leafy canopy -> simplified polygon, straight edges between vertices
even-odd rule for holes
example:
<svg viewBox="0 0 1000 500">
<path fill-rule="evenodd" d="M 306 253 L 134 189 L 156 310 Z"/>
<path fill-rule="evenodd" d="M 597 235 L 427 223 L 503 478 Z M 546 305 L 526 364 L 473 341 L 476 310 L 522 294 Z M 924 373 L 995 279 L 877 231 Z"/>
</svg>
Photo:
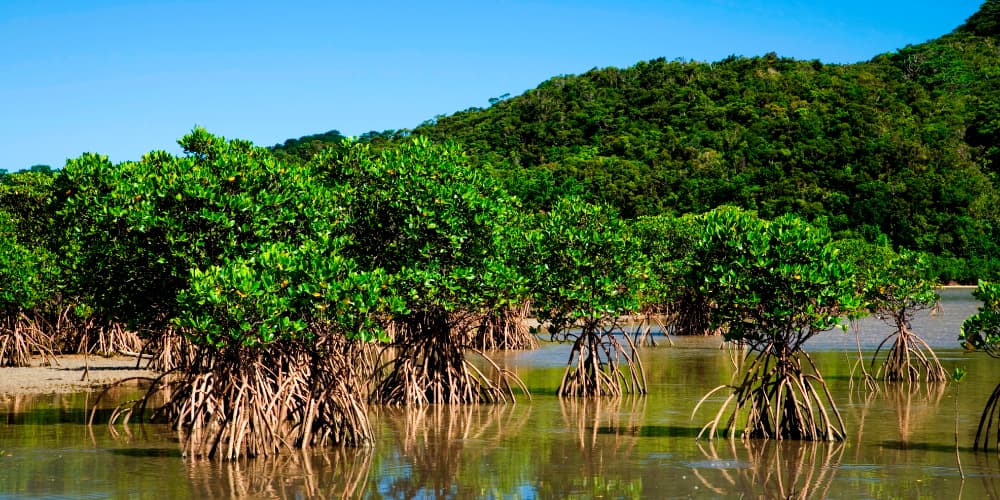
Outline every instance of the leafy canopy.
<svg viewBox="0 0 1000 500">
<path fill-rule="evenodd" d="M 770 221 L 759 218 L 755 213 L 732 207 L 723 207 L 701 215 L 702 233 L 694 251 L 699 258 L 690 271 L 702 281 L 700 291 L 716 305 L 711 319 L 724 328 L 725 339 L 748 342 L 753 349 L 765 350 L 775 346 L 777 351 L 795 352 L 809 337 L 839 325 L 841 314 L 857 306 L 853 285 L 853 268 L 839 259 L 836 251 L 830 245 L 830 233 L 793 216 L 785 216 Z"/>
<path fill-rule="evenodd" d="M 965 347 L 984 351 L 995 357 L 1000 357 L 1000 283 L 981 281 L 972 295 L 983 302 L 977 313 L 963 322 L 959 339 Z"/>
</svg>

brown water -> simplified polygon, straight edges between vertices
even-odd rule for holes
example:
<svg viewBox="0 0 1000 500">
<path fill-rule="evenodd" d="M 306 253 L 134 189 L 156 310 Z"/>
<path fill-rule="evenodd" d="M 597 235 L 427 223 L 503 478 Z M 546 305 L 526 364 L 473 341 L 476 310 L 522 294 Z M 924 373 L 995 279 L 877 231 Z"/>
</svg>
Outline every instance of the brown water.
<svg viewBox="0 0 1000 500">
<path fill-rule="evenodd" d="M 857 370 L 854 332 L 828 333 L 809 345 L 828 380 L 848 428 L 848 441 L 841 443 L 710 441 L 695 439 L 701 424 L 710 417 L 711 407 L 690 418 L 696 402 L 711 388 L 729 381 L 733 366 L 729 352 L 719 349 L 719 339 L 675 339 L 675 346 L 644 349 L 643 356 L 651 390 L 647 397 L 620 400 L 561 400 L 553 396 L 569 352 L 567 346 L 547 344 L 536 351 L 501 355 L 499 361 L 515 368 L 535 395 L 514 405 L 470 407 L 439 406 L 416 410 L 372 410 L 379 436 L 374 448 L 292 453 L 276 458 L 223 464 L 182 459 L 175 436 L 162 426 L 85 426 L 93 395 L 41 396 L 0 399 L 0 497 L 93 498 L 297 498 L 357 496 L 372 498 L 665 498 L 677 497 L 990 498 L 1000 497 L 1000 454 L 971 451 L 975 429 L 986 398 L 1000 379 L 1000 362 L 983 355 L 969 355 L 955 348 L 959 323 L 977 307 L 967 290 L 946 293 L 943 313 L 914 321 L 914 328 L 935 346 L 947 371 L 963 366 L 970 374 L 963 383 L 936 388 L 890 386 L 873 395 L 851 383 L 851 372 Z M 876 322 L 865 321 L 861 328 L 862 345 L 868 356 L 888 330 Z M 960 448 L 956 453 L 956 421 Z M 107 420 L 107 409 L 96 416 Z"/>
</svg>

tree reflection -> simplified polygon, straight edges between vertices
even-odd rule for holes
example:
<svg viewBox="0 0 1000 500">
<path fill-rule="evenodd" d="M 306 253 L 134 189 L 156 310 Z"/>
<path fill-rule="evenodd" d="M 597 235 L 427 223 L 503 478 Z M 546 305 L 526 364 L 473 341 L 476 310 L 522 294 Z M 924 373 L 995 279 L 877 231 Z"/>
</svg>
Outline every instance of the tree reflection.
<svg viewBox="0 0 1000 500">
<path fill-rule="evenodd" d="M 822 442 L 782 440 L 715 440 L 711 441 L 699 441 L 698 448 L 707 460 L 697 463 L 692 472 L 706 488 L 719 496 L 740 492 L 748 497 L 765 498 L 823 498 L 827 497 L 845 448 L 844 442 Z"/>
<path fill-rule="evenodd" d="M 914 429 L 920 429 L 923 423 L 934 417 L 937 413 L 946 387 L 946 383 L 928 383 L 924 384 L 888 384 L 883 391 L 887 398 L 895 408 L 897 413 L 900 441 L 904 444 L 910 441 Z"/>
<path fill-rule="evenodd" d="M 561 398 L 559 402 L 564 427 L 574 434 L 574 439 L 553 439 L 549 456 L 540 465 L 539 476 L 549 478 L 538 486 L 538 494 L 542 497 L 565 497 L 569 496 L 626 498 L 642 496 L 642 473 L 630 465 L 642 432 L 646 410 L 646 397 L 637 396 L 624 398 Z"/>
<path fill-rule="evenodd" d="M 348 498 L 360 496 L 364 492 L 372 462 L 374 451 L 373 447 L 331 447 L 318 451 L 297 449 L 270 457 L 259 457 L 252 460 L 223 461 L 199 459 L 187 460 L 187 466 L 193 498 Z"/>
<path fill-rule="evenodd" d="M 456 496 L 479 496 L 488 490 L 511 493 L 520 483 L 517 466 L 526 465 L 526 461 L 512 457 L 504 463 L 505 471 L 483 463 L 490 460 L 492 452 L 502 447 L 506 439 L 523 434 L 529 413 L 513 405 L 428 405 L 397 408 L 382 408 L 383 415 L 396 435 L 398 459 L 403 463 L 392 464 L 396 470 L 390 477 L 380 479 L 379 490 L 390 498 L 436 498 Z M 476 453 L 465 453 L 465 443 L 474 441 Z"/>
<path fill-rule="evenodd" d="M 598 435 L 611 435 L 610 442 L 602 441 L 601 445 L 606 446 L 611 443 L 613 449 L 627 453 L 635 444 L 638 433 L 644 420 L 646 408 L 646 397 L 637 396 L 624 398 L 560 398 L 559 403 L 565 427 L 576 432 L 580 451 L 591 452 L 598 446 Z"/>
</svg>

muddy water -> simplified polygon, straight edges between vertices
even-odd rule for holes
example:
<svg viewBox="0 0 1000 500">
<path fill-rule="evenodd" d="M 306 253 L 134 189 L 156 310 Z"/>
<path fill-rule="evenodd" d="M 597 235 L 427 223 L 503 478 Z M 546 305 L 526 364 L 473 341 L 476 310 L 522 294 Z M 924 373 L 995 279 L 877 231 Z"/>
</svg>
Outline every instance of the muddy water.
<svg viewBox="0 0 1000 500">
<path fill-rule="evenodd" d="M 711 401 L 691 419 L 696 402 L 711 388 L 728 382 L 734 368 L 730 351 L 720 350 L 718 339 L 674 339 L 675 345 L 644 349 L 643 354 L 651 394 L 641 399 L 571 401 L 553 397 L 568 353 L 566 345 L 545 345 L 536 351 L 499 356 L 499 361 L 517 370 L 534 394 L 532 401 L 522 398 L 516 405 L 473 407 L 433 407 L 420 410 L 372 410 L 380 438 L 373 448 L 287 454 L 279 458 L 227 464 L 182 459 L 175 436 L 162 426 L 85 426 L 95 396 L 84 394 L 0 399 L 0 497 L 101 498 L 287 498 L 362 496 L 372 498 L 662 498 L 679 497 L 988 498 L 1000 496 L 1000 455 L 971 451 L 973 436 L 985 400 L 1000 379 L 1000 361 L 955 349 L 958 326 L 976 308 L 967 291 L 946 292 L 943 312 L 918 318 L 912 326 L 935 346 L 948 372 L 959 366 L 970 372 L 965 382 L 938 388 L 889 386 L 874 395 L 851 383 L 851 372 L 857 373 L 855 331 L 824 334 L 809 346 L 832 388 L 848 430 L 848 441 L 839 443 L 697 441 L 700 424 L 711 417 Z M 864 321 L 857 336 L 868 357 L 889 329 L 876 321 Z M 107 420 L 109 410 L 103 408 L 96 417 Z M 117 399 L 135 397 L 123 392 Z"/>
</svg>

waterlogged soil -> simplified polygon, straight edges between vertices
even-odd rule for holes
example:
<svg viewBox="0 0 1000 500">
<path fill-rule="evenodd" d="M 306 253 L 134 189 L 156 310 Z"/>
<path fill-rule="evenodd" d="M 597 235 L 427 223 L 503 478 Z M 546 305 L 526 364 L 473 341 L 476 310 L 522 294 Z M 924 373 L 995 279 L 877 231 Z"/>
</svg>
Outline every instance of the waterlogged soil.
<svg viewBox="0 0 1000 500">
<path fill-rule="evenodd" d="M 930 339 L 948 373 L 958 366 L 970 373 L 963 383 L 943 386 L 884 385 L 872 393 L 852 378 L 860 372 L 855 344 L 860 340 L 867 364 L 888 328 L 877 322 L 863 322 L 859 331 L 833 332 L 818 340 L 811 352 L 827 379 L 848 431 L 845 443 L 818 443 L 696 439 L 702 424 L 711 418 L 724 396 L 713 397 L 694 413 L 698 400 L 712 388 L 729 382 L 741 357 L 712 338 L 675 338 L 672 347 L 660 336 L 658 345 L 641 351 L 651 391 L 647 396 L 620 399 L 561 399 L 554 396 L 570 351 L 567 345 L 545 343 L 537 350 L 495 356 L 498 362 L 517 372 L 533 393 L 510 406 L 435 406 L 419 409 L 371 409 L 378 437 L 374 447 L 286 453 L 278 458 L 225 463 L 182 458 L 177 437 L 169 428 L 153 425 L 85 425 L 97 393 L 88 391 L 57 394 L 0 396 L 0 497 L 259 498 L 697 498 L 995 498 L 1000 496 L 1000 453 L 971 450 L 982 406 L 1000 379 L 1000 361 L 955 347 L 959 323 L 976 305 L 967 292 L 946 297 L 943 311 L 914 320 L 914 330 Z M 106 422 L 115 403 L 137 397 L 138 389 L 120 388 L 100 402 L 96 419 Z"/>
</svg>

